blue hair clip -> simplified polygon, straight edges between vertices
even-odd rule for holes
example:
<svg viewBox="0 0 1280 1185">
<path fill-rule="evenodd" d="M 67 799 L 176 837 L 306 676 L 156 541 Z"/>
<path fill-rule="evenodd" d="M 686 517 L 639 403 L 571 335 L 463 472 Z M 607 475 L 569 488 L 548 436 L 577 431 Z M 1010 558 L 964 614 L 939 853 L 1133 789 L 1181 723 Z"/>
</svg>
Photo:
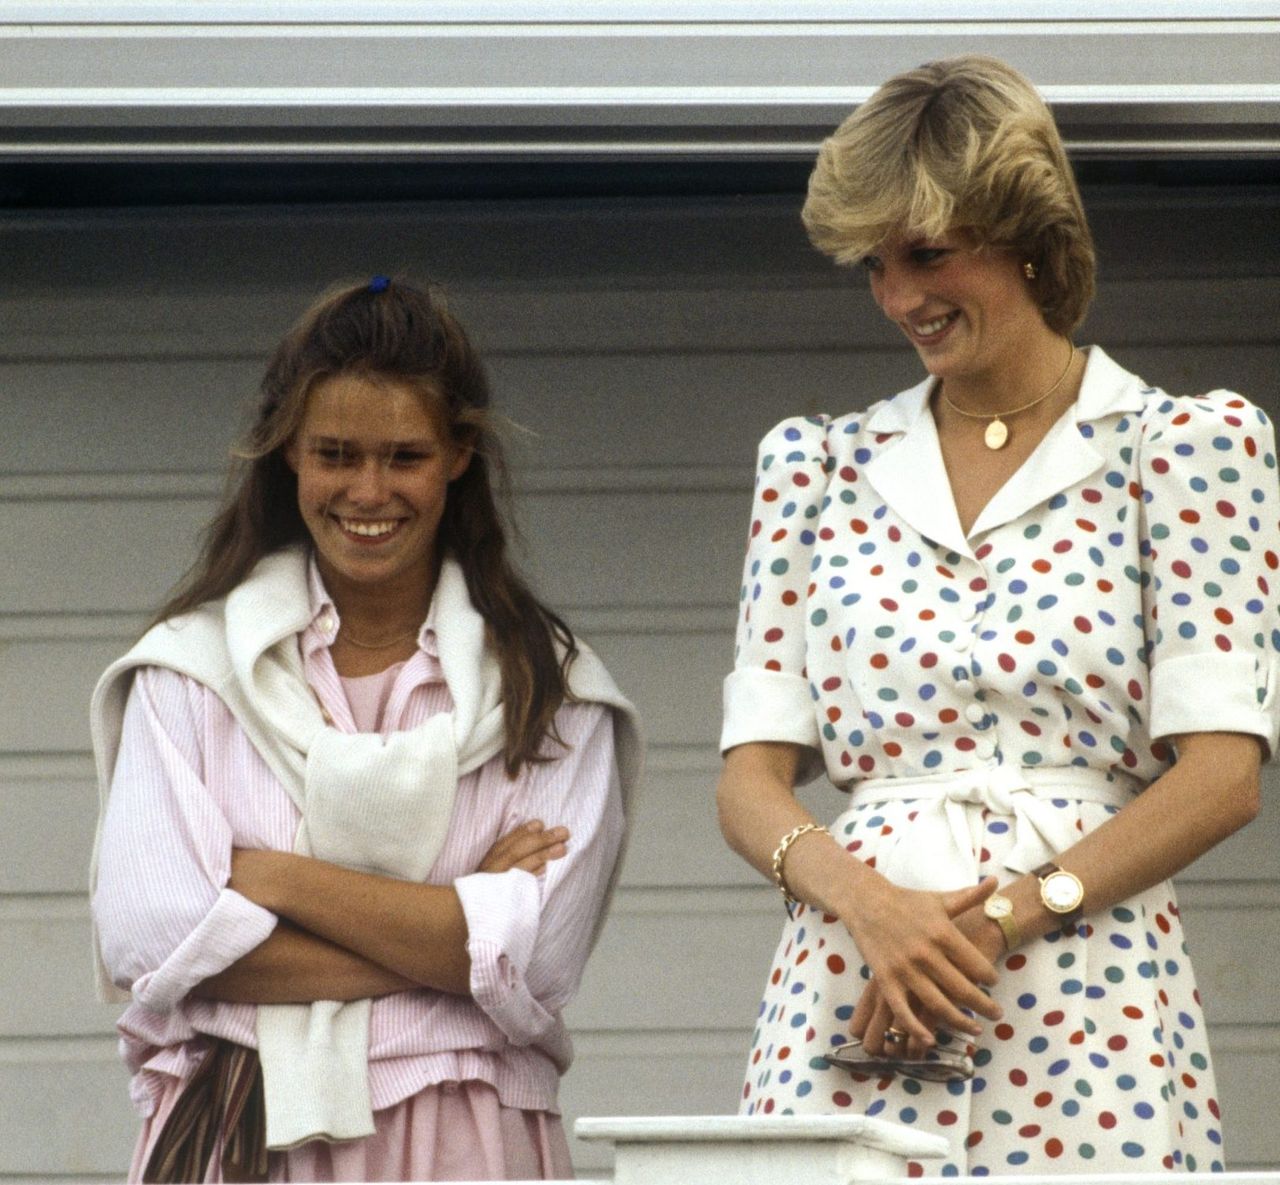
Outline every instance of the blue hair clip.
<svg viewBox="0 0 1280 1185">
<path fill-rule="evenodd" d="M 371 293 L 378 294 L 386 291 L 389 287 L 391 282 L 389 277 L 380 274 L 372 277 L 368 285 L 368 289 Z"/>
</svg>

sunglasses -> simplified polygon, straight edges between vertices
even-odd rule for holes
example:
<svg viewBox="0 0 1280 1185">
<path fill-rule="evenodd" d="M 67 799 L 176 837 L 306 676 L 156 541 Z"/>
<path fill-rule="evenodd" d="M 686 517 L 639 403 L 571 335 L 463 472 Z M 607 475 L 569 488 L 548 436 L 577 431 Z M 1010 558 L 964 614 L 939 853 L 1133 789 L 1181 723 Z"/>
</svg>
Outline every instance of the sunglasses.
<svg viewBox="0 0 1280 1185">
<path fill-rule="evenodd" d="M 975 1069 L 970 1046 L 961 1041 L 954 1046 L 942 1045 L 934 1047 L 921 1059 L 901 1058 L 867 1054 L 859 1039 L 853 1038 L 822 1056 L 828 1064 L 873 1077 L 902 1076 L 928 1082 L 949 1082 L 970 1080 L 974 1075 Z"/>
</svg>

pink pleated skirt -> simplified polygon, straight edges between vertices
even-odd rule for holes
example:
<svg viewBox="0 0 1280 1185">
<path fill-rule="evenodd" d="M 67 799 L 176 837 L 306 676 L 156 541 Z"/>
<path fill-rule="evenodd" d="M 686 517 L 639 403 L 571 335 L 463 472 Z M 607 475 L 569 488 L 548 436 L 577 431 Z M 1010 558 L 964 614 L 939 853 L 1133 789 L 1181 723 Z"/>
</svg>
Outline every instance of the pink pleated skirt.
<svg viewBox="0 0 1280 1185">
<path fill-rule="evenodd" d="M 287 1152 L 269 1153 L 270 1180 L 284 1182 L 319 1182 L 563 1180 L 574 1176 L 567 1140 L 559 1115 L 502 1106 L 493 1086 L 477 1081 L 431 1086 L 393 1106 L 374 1113 L 376 1132 L 366 1139 L 335 1144 L 317 1140 Z M 185 1084 L 176 1078 L 166 1090 L 155 1113 L 144 1122 L 129 1174 L 129 1182 L 140 1182 L 150 1149 Z M 220 1182 L 220 1154 L 213 1156 L 206 1182 Z"/>
</svg>

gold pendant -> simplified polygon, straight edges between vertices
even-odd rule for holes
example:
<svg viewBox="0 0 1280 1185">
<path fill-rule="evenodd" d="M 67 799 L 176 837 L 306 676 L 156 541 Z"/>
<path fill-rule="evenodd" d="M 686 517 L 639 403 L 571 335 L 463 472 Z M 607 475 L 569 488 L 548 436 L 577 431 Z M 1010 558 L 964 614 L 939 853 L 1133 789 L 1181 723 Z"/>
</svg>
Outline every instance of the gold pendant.
<svg viewBox="0 0 1280 1185">
<path fill-rule="evenodd" d="M 993 451 L 1003 448 L 1007 442 L 1009 435 L 1008 427 L 997 417 L 989 423 L 984 432 L 984 441 L 987 448 Z"/>
</svg>

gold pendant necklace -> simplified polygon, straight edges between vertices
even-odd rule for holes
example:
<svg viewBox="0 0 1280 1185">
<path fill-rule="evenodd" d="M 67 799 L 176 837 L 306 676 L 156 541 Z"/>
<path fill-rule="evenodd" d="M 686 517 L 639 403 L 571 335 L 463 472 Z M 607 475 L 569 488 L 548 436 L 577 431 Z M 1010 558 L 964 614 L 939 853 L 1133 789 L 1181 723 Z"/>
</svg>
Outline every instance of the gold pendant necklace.
<svg viewBox="0 0 1280 1185">
<path fill-rule="evenodd" d="M 1010 434 L 1009 429 L 1004 419 L 1030 409 L 1045 401 L 1061 386 L 1072 366 L 1076 352 L 1076 348 L 1073 342 L 1069 342 L 1069 357 L 1066 365 L 1056 381 L 1040 396 L 1030 402 L 1015 408 L 995 413 L 977 413 L 966 410 L 955 404 L 946 393 L 944 386 L 941 392 L 942 398 L 952 410 L 964 417 L 989 421 L 983 435 L 985 446 L 992 451 L 997 451 L 1003 448 L 1009 440 Z"/>
</svg>

